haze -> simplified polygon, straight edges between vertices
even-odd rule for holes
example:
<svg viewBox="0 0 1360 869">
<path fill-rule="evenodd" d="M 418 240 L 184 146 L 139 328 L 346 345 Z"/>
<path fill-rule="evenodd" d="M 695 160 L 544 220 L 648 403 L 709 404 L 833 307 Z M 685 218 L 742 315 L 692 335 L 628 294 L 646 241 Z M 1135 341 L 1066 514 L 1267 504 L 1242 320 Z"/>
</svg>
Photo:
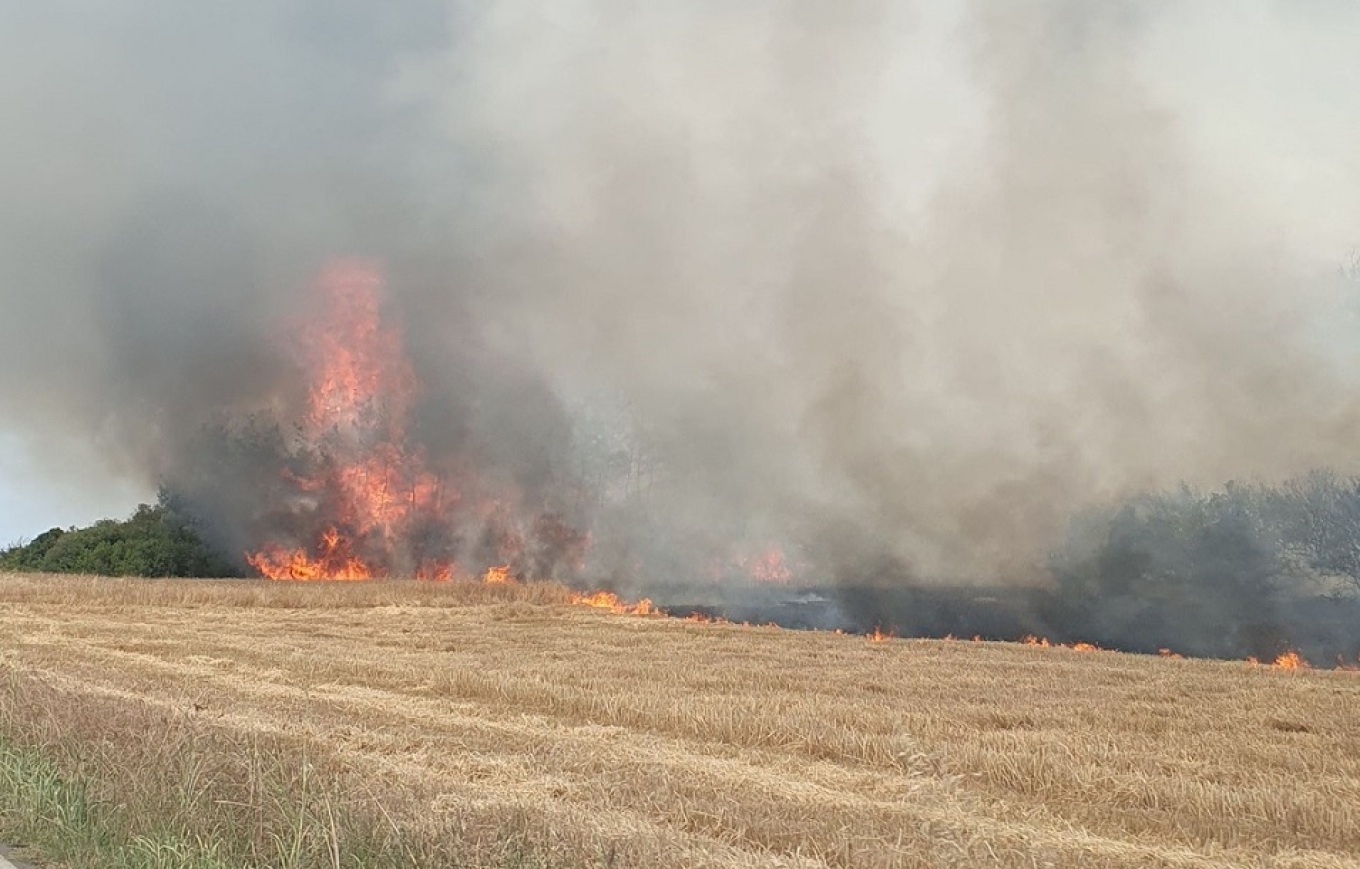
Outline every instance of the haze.
<svg viewBox="0 0 1360 869">
<path fill-rule="evenodd" d="M 403 324 L 421 381 L 453 414 L 423 421 L 425 438 L 468 437 L 492 463 L 515 471 L 579 444 L 584 407 L 626 408 L 624 427 L 672 471 L 657 513 L 683 533 L 814 538 L 897 561 L 923 577 L 1023 576 L 1081 505 L 1148 487 L 1277 477 L 1325 464 L 1353 471 L 1360 396 L 1354 260 L 1360 228 L 1360 9 L 1350 2 L 1090 2 L 629 4 L 580 0 L 548 4 L 240 2 L 216 11 L 182 4 L 112 0 L 103 4 L 9 3 L 0 8 L 0 77 L 7 132 L 0 144 L 0 424 L 9 458 L 0 463 L 0 542 L 130 508 L 193 457 L 187 445 L 206 422 L 284 407 L 299 388 L 286 343 L 312 273 L 333 256 L 368 256 L 387 264 L 392 315 Z"/>
</svg>

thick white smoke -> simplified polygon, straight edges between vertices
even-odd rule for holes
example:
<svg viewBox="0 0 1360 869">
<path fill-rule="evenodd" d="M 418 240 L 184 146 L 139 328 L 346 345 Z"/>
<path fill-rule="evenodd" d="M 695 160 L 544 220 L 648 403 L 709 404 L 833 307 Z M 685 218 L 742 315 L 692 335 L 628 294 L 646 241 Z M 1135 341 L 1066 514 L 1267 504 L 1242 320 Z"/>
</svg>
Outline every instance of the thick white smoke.
<svg viewBox="0 0 1360 869">
<path fill-rule="evenodd" d="M 1354 467 L 1357 402 L 1353 286 L 1336 275 L 1360 236 L 1357 132 L 1360 14 L 1351 4 L 1077 2 L 632 4 L 586 0 L 529 6 L 456 3 L 236 3 L 226 12 L 121 0 L 79 17 L 62 4 L 13 4 L 0 14 L 0 62 L 14 133 L 0 145 L 0 426 L 32 443 L 52 475 L 64 468 L 63 439 L 97 443 L 111 474 L 153 482 L 197 459 L 186 447 L 205 421 L 287 406 L 302 388 L 278 333 L 313 271 L 331 255 L 376 256 L 389 264 L 392 296 L 430 401 L 417 430 L 434 449 L 469 449 L 518 480 L 563 474 L 580 442 L 580 403 L 607 404 L 648 466 L 644 530 L 683 543 L 745 537 L 811 546 L 849 580 L 1031 581 L 1072 512 L 1092 501 L 1152 486 L 1283 475 L 1321 464 Z"/>
</svg>

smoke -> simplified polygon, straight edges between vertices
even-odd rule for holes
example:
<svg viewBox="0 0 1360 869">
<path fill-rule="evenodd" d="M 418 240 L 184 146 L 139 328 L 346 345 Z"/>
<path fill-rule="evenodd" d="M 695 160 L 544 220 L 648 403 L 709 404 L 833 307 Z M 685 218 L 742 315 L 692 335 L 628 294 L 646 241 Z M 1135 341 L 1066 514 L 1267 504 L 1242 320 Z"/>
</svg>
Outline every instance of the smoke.
<svg viewBox="0 0 1360 869">
<path fill-rule="evenodd" d="M 1253 208 L 1230 181 L 1201 166 L 1176 113 L 1155 93 L 1156 36 L 1183 22 L 1142 4 L 981 4 L 950 29 L 888 4 L 855 4 L 850 12 L 806 4 L 752 5 L 694 16 L 566 6 L 556 27 L 512 11 L 493 15 L 458 60 L 468 82 L 446 111 L 454 133 L 490 143 L 524 202 L 534 241 L 515 236 L 511 267 L 493 263 L 525 322 L 526 348 L 549 372 L 617 389 L 664 440 L 657 450 L 675 467 L 670 499 L 720 528 L 763 519 L 805 542 L 820 533 L 890 558 L 914 575 L 965 579 L 1030 573 L 1077 504 L 1141 487 L 1285 473 L 1350 457 L 1355 381 L 1317 331 L 1352 315 L 1336 286 L 1316 279 L 1325 264 L 1271 240 L 1283 216 Z M 966 78 L 978 118 L 951 118 L 915 81 L 934 72 Z M 943 132 L 963 135 L 955 160 L 914 161 L 883 150 Z M 932 37 L 950 42 L 940 67 L 902 70 L 894 60 Z M 899 179 L 933 174 L 929 185 Z"/>
<path fill-rule="evenodd" d="M 459 454 L 522 489 L 591 486 L 597 572 L 683 583 L 722 549 L 779 544 L 821 581 L 862 585 L 1047 583 L 1047 556 L 1081 508 L 1150 489 L 1239 478 L 1273 480 L 1325 464 L 1352 470 L 1358 410 L 1354 284 L 1337 277 L 1360 222 L 1354 142 L 1360 15 L 1348 2 L 1189 4 L 1041 0 L 1007 3 L 697 3 L 678 8 L 585 0 L 530 6 L 449 2 L 241 2 L 222 12 L 133 0 L 75 13 L 63 3 L 12 4 L 0 14 L 0 61 L 13 131 L 0 146 L 0 419 L 57 476 L 69 465 L 66 443 L 97 444 L 111 479 L 184 478 L 203 466 L 203 426 L 258 415 L 286 418 L 307 388 L 289 336 L 308 317 L 306 287 L 333 256 L 371 257 L 387 264 L 389 314 L 401 327 L 423 390 L 411 433 L 434 456 Z M 220 524 L 262 495 L 242 483 L 218 508 Z"/>
</svg>

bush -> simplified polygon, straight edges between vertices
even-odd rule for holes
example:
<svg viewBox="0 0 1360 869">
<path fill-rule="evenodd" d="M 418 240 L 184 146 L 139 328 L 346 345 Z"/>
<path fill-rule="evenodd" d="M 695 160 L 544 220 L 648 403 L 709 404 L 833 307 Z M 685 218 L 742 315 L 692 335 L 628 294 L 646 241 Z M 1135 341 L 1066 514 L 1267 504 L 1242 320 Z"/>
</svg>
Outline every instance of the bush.
<svg viewBox="0 0 1360 869">
<path fill-rule="evenodd" d="M 191 522 L 170 508 L 164 497 L 158 506 L 140 505 L 130 518 L 123 521 L 101 520 L 86 528 L 65 530 L 55 528 L 43 533 L 27 544 L 18 544 L 0 552 L 0 568 L 18 571 L 91 574 L 111 576 L 176 577 L 218 577 L 239 575 L 237 568 L 203 541 Z"/>
<path fill-rule="evenodd" d="M 1080 625 L 1084 635 L 1124 650 L 1149 651 L 1165 646 L 1196 655 L 1230 657 L 1240 653 L 1274 654 L 1284 642 L 1318 633 L 1304 604 L 1326 598 L 1349 598 L 1360 589 L 1360 480 L 1321 471 L 1274 485 L 1229 483 L 1222 491 L 1206 493 L 1185 487 L 1173 492 L 1153 493 L 1082 514 L 1072 522 L 1067 541 L 1053 555 L 1050 563 L 1063 610 L 1056 615 L 1065 624 Z"/>
</svg>

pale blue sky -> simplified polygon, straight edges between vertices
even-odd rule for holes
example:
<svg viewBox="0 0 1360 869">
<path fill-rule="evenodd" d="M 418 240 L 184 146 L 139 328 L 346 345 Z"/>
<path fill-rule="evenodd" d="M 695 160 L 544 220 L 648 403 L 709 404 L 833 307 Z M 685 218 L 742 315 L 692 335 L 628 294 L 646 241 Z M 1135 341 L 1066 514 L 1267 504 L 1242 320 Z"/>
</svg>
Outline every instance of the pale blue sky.
<svg viewBox="0 0 1360 869">
<path fill-rule="evenodd" d="M 0 547 L 25 539 L 30 539 L 48 528 L 87 524 L 99 518 L 121 518 L 130 513 L 138 502 L 154 500 L 155 494 L 132 482 L 119 480 L 97 466 L 86 469 L 87 476 L 52 473 L 36 460 L 17 437 L 0 434 Z"/>
</svg>

